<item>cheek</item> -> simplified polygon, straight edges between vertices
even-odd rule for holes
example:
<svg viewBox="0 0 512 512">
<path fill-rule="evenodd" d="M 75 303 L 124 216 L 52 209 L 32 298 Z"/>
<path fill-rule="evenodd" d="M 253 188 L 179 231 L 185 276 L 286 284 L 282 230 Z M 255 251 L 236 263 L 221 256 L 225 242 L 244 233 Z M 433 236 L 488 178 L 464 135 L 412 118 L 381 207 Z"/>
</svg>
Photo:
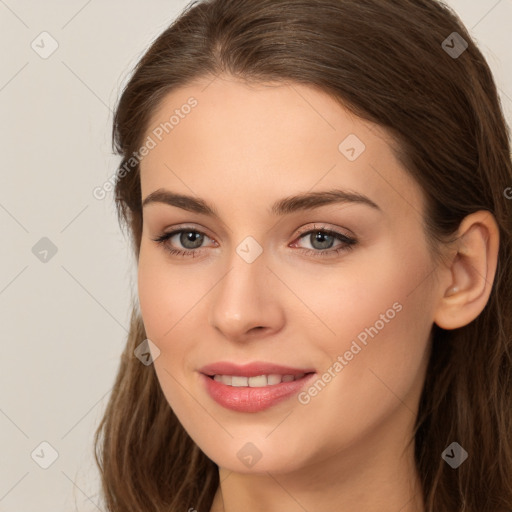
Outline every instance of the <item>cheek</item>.
<svg viewBox="0 0 512 512">
<path fill-rule="evenodd" d="M 186 312 L 185 305 L 193 299 L 192 295 L 199 292 L 196 287 L 191 287 L 190 279 L 185 283 L 179 267 L 172 265 L 164 259 L 162 249 L 147 248 L 142 241 L 138 267 L 138 293 L 141 313 L 148 337 L 160 343 L 169 335 L 169 331 Z"/>
<path fill-rule="evenodd" d="M 165 302 L 168 295 L 164 294 L 165 283 L 162 282 L 161 273 L 157 266 L 151 264 L 150 260 L 145 256 L 141 250 L 138 267 L 138 294 L 141 312 L 146 332 L 149 338 L 155 341 L 160 338 L 162 332 L 167 306 Z"/>
<path fill-rule="evenodd" d="M 152 335 L 157 339 L 164 339 L 173 335 L 171 330 L 181 321 L 186 322 L 189 316 L 196 312 L 196 307 L 212 285 L 201 270 L 190 271 L 190 263 L 184 265 L 170 260 L 164 247 L 156 246 L 154 242 L 143 237 L 139 256 L 137 282 L 138 280 L 138 293 L 141 312 L 148 336 Z"/>
<path fill-rule="evenodd" d="M 154 361 L 154 368 L 162 390 L 169 404 L 178 411 L 185 410 L 193 404 L 187 402 L 187 394 L 183 392 L 183 374 L 186 370 L 188 344 L 182 328 L 186 328 L 187 314 L 193 304 L 198 300 L 190 289 L 190 281 L 184 282 L 178 267 L 170 265 L 157 249 L 144 247 L 144 241 L 141 246 L 138 267 L 138 294 L 141 313 L 147 337 L 158 346 L 160 353 L 159 357 Z"/>
<path fill-rule="evenodd" d="M 323 338 L 321 347 L 326 356 L 323 371 L 336 375 L 325 387 L 313 408 L 317 414 L 333 415 L 332 421 L 336 421 L 336 415 L 352 415 L 366 419 L 361 421 L 360 428 L 366 420 L 368 426 L 401 404 L 402 399 L 412 411 L 415 407 L 414 396 L 421 384 L 424 367 L 427 359 L 427 343 L 432 324 L 432 301 L 429 294 L 429 276 L 432 269 L 427 253 L 420 249 L 390 244 L 366 257 L 361 257 L 358 263 L 350 266 L 350 273 L 341 273 L 338 280 L 331 280 L 331 291 L 321 301 L 322 294 L 316 294 L 317 307 L 324 312 L 322 318 L 334 333 Z M 329 402 L 335 405 L 331 412 L 322 412 L 322 405 Z"/>
<path fill-rule="evenodd" d="M 321 329 L 321 347 L 325 353 L 332 358 L 350 349 L 351 341 L 359 337 L 363 342 L 374 338 L 367 332 L 375 333 L 375 329 L 379 331 L 378 338 L 387 338 L 383 335 L 399 329 L 400 325 L 410 324 L 414 327 L 414 319 L 428 317 L 428 307 L 425 292 L 426 277 L 432 269 L 427 253 L 419 246 L 404 245 L 400 246 L 397 240 L 389 240 L 367 250 L 361 250 L 350 255 L 338 267 L 320 266 L 314 272 L 302 271 L 292 268 L 281 269 L 286 281 L 295 283 L 295 289 L 307 308 L 306 315 L 311 317 L 320 333 Z M 315 339 L 311 331 L 310 340 Z M 382 344 L 393 342 L 383 340 Z M 395 343 L 401 342 L 396 338 Z"/>
</svg>

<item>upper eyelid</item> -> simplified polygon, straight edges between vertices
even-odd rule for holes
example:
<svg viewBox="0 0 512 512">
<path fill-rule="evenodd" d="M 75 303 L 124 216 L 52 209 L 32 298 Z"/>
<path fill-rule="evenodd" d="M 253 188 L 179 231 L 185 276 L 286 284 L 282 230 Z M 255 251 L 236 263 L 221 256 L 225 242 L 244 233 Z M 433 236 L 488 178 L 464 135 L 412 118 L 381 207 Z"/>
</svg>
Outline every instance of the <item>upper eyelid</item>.
<svg viewBox="0 0 512 512">
<path fill-rule="evenodd" d="M 349 237 L 353 237 L 355 235 L 342 232 L 345 231 L 350 231 L 346 228 L 332 227 L 327 224 L 317 223 L 313 223 L 315 224 L 311 227 L 300 228 L 297 236 L 301 236 L 309 233 L 312 231 L 324 231 L 331 232 L 335 234 L 342 235 Z"/>
<path fill-rule="evenodd" d="M 328 223 L 314 222 L 312 226 L 302 227 L 298 229 L 298 235 L 301 235 L 311 230 L 328 231 L 332 231 L 337 232 L 340 230 L 351 231 L 346 228 L 332 227 Z M 182 231 L 193 231 L 198 232 L 207 236 L 212 239 L 214 238 L 207 233 L 208 229 L 201 227 L 197 227 L 190 225 L 186 225 L 182 226 L 178 225 L 179 226 L 174 227 L 167 232 L 162 234 L 175 234 Z"/>
</svg>

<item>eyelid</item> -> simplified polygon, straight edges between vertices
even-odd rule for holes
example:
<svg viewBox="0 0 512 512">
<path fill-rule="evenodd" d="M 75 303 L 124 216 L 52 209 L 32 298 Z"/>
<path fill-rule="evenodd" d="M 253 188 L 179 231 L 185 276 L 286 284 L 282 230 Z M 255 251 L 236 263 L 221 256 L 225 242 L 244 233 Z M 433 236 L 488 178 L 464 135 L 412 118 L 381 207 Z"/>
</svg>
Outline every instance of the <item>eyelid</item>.
<svg viewBox="0 0 512 512">
<path fill-rule="evenodd" d="M 324 231 L 331 232 L 334 234 L 344 235 L 348 238 L 354 238 L 355 236 L 354 234 L 345 228 L 335 227 L 329 226 L 328 224 L 318 223 L 314 223 L 313 227 L 307 226 L 299 229 L 297 236 L 297 238 L 311 231 Z M 340 230 L 345 231 L 340 233 Z"/>
<path fill-rule="evenodd" d="M 174 226 L 168 231 L 162 231 L 160 236 L 171 235 L 173 236 L 183 231 L 189 231 L 196 232 L 216 242 L 215 238 L 209 235 L 207 229 L 201 226 L 199 227 L 189 224 L 182 225 L 178 225 Z"/>
</svg>

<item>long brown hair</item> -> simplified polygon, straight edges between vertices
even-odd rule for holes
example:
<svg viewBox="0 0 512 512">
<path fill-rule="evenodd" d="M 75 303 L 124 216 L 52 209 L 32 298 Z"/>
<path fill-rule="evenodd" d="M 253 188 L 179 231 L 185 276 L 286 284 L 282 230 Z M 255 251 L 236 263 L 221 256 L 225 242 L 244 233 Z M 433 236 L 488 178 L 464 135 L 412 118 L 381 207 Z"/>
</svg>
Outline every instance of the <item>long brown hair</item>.
<svg viewBox="0 0 512 512">
<path fill-rule="evenodd" d="M 120 98 L 114 118 L 114 148 L 121 157 L 114 195 L 121 225 L 128 228 L 137 262 L 142 232 L 142 218 L 139 161 L 135 156 L 143 141 L 150 117 L 168 92 L 200 78 L 226 73 L 249 81 L 302 83 L 322 89 L 359 117 L 386 127 L 399 143 L 398 158 L 422 189 L 427 200 L 425 227 L 433 249 L 452 237 L 464 217 L 481 209 L 493 213 L 500 228 L 500 243 L 497 272 L 488 303 L 479 317 L 464 327 L 450 331 L 433 326 L 432 350 L 414 433 L 415 458 L 421 481 L 426 512 L 499 512 L 512 509 L 512 203 L 504 192 L 512 186 L 509 133 L 489 66 L 454 11 L 435 0 L 212 0 L 193 3 L 155 40 L 136 67 Z M 95 438 L 96 459 L 102 476 L 102 489 L 107 509 L 112 512 L 156 512 L 186 510 L 208 512 L 219 483 L 218 466 L 199 449 L 180 424 L 161 391 L 153 366 L 145 366 L 134 356 L 134 348 L 147 337 L 140 314 L 134 304 L 130 330 L 111 397 Z M 442 460 L 441 454 L 455 439 L 471 457 L 455 471 Z"/>
</svg>

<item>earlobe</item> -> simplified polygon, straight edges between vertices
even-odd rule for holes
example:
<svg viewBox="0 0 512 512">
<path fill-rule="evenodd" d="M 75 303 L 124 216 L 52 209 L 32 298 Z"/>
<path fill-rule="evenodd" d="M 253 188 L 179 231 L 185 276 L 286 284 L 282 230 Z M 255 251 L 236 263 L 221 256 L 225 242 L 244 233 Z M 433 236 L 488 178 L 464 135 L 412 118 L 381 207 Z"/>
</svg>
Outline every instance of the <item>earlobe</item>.
<svg viewBox="0 0 512 512">
<path fill-rule="evenodd" d="M 457 238 L 457 251 L 446 271 L 446 279 L 440 281 L 440 297 L 433 321 L 441 328 L 450 330 L 465 326 L 475 319 L 484 309 L 489 299 L 496 271 L 499 245 L 499 229 L 493 215 L 487 211 L 479 211 L 466 217 L 460 225 Z"/>
</svg>

